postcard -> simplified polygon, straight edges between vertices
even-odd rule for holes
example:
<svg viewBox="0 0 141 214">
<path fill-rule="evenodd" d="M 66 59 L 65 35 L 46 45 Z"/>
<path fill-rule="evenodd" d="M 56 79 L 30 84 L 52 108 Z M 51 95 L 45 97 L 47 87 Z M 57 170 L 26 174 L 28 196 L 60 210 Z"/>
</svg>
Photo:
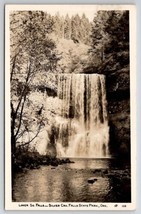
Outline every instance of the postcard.
<svg viewBox="0 0 141 214">
<path fill-rule="evenodd" d="M 134 5 L 72 5 L 26 5 L 22 5 L 5 5 L 5 12 L 5 210 L 134 210 L 136 206 L 136 9 Z"/>
</svg>

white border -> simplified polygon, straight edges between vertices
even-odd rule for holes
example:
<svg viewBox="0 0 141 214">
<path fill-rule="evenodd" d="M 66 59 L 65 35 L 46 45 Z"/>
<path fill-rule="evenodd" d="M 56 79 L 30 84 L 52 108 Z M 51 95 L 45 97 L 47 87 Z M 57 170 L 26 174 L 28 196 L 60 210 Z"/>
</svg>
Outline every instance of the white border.
<svg viewBox="0 0 141 214">
<path fill-rule="evenodd" d="M 42 10 L 46 11 L 48 7 L 53 9 L 56 8 L 61 9 L 65 7 L 69 7 L 69 8 L 73 7 L 73 4 L 69 4 L 67 5 L 63 4 L 49 5 L 37 5 L 30 4 L 28 5 L 6 5 L 5 10 L 5 209 L 8 210 L 135 210 L 136 206 L 136 9 L 135 5 L 95 5 L 91 4 L 87 5 L 88 4 L 75 5 L 75 8 L 80 8 L 84 7 L 91 10 L 93 8 L 96 10 L 130 10 L 130 89 L 131 93 L 130 97 L 131 115 L 131 175 L 131 180 L 132 182 L 131 187 L 132 199 L 132 203 L 118 203 L 118 207 L 115 208 L 115 203 L 57 203 L 43 203 L 39 202 L 35 203 L 31 202 L 27 203 L 12 202 L 11 197 L 11 162 L 10 129 L 10 62 L 10 52 L 9 23 L 9 12 L 12 10 Z M 89 208 L 79 207 L 71 207 L 71 205 L 78 205 L 81 204 L 88 204 Z M 50 205 L 48 204 L 56 205 L 56 204 L 61 206 L 59 208 L 51 207 L 45 207 Z M 23 204 L 28 204 L 28 207 L 20 206 Z M 96 205 L 94 207 L 89 207 L 90 204 Z M 44 205 L 44 207 L 40 207 L 36 204 Z M 122 205 L 126 205 L 126 208 L 123 208 Z M 68 207 L 64 207 L 64 205 L 68 205 Z M 35 205 L 31 207 L 30 204 Z M 105 204 L 108 207 L 104 207 Z"/>
</svg>

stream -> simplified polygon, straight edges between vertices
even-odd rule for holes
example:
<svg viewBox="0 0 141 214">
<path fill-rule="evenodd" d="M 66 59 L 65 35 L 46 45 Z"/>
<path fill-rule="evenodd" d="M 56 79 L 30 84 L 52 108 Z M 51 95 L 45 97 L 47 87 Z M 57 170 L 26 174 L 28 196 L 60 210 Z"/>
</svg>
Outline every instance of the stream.
<svg viewBox="0 0 141 214">
<path fill-rule="evenodd" d="M 14 175 L 13 182 L 13 189 L 12 193 L 14 202 L 130 202 L 130 175 L 128 169 L 128 164 L 124 164 L 116 161 L 113 159 L 70 159 L 76 162 L 57 166 L 59 167 L 46 166 L 42 166 L 38 169 L 28 170 L 24 172 L 20 172 Z M 88 179 L 92 177 L 98 179 L 92 184 L 88 183 Z M 105 170 L 103 174 L 101 170 Z"/>
</svg>

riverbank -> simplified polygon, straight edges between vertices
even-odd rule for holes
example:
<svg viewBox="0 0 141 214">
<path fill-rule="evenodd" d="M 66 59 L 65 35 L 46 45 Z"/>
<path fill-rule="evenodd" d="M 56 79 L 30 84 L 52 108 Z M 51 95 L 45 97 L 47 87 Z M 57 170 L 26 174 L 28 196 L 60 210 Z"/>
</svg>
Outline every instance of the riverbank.
<svg viewBox="0 0 141 214">
<path fill-rule="evenodd" d="M 21 152 L 19 151 L 13 155 L 12 160 L 12 170 L 13 174 L 17 172 L 26 171 L 24 170 L 33 169 L 38 169 L 42 166 L 44 165 L 48 166 L 51 165 L 53 167 L 57 167 L 59 165 L 71 163 L 75 163 L 68 158 L 62 158 L 60 159 L 54 156 L 54 157 L 47 155 L 41 155 L 37 152 L 36 151 L 32 152 L 28 151 L 24 152 L 23 151 Z"/>
</svg>

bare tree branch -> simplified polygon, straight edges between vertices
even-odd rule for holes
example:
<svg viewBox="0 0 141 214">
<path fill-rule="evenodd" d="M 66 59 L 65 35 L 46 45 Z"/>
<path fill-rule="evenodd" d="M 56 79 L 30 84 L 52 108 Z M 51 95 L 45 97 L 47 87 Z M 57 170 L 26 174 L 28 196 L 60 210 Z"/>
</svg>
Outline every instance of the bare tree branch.
<svg viewBox="0 0 141 214">
<path fill-rule="evenodd" d="M 39 125 L 37 133 L 35 135 L 30 141 L 23 144 L 21 145 L 24 146 L 29 145 L 32 141 L 33 143 L 33 140 L 37 137 L 40 132 L 42 125 L 42 119 L 40 122 L 40 125 Z"/>
<path fill-rule="evenodd" d="M 16 109 L 15 113 L 17 116 L 17 113 L 21 104 L 23 97 L 27 89 L 27 85 L 30 75 L 31 65 L 30 63 L 28 74 L 27 72 L 27 77 L 25 83 L 24 88 L 21 94 L 19 102 Z"/>
</svg>

